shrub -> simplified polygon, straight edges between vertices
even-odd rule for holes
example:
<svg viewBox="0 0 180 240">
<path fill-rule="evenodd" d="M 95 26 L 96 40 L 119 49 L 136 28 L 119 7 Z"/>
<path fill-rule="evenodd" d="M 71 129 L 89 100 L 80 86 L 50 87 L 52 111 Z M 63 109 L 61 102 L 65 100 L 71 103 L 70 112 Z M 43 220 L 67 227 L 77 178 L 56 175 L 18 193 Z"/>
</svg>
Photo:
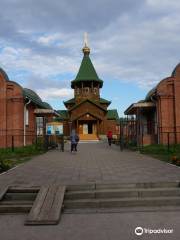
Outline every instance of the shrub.
<svg viewBox="0 0 180 240">
<path fill-rule="evenodd" d="M 1 172 L 9 170 L 12 166 L 8 160 L 0 160 L 0 170 Z"/>
</svg>

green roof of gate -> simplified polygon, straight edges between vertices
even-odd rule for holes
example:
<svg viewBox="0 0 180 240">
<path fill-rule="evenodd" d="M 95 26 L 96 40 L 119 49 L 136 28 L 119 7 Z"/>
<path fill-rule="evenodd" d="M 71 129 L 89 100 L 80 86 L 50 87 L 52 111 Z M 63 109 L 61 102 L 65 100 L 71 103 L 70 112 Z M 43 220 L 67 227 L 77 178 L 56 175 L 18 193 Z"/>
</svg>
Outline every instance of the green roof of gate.
<svg viewBox="0 0 180 240">
<path fill-rule="evenodd" d="M 118 109 L 110 109 L 112 110 L 108 110 L 107 115 L 107 119 L 112 120 L 117 120 L 118 122 L 119 118 L 119 116 L 117 110 Z"/>
<path fill-rule="evenodd" d="M 69 119 L 69 115 L 67 110 L 57 110 L 58 114 L 59 112 L 60 118 L 61 119 L 65 120 Z"/>
<path fill-rule="evenodd" d="M 89 56 L 85 54 L 82 60 L 79 71 L 75 79 L 71 83 L 71 87 L 74 88 L 74 84 L 79 82 L 86 81 L 93 81 L 98 82 L 100 83 L 100 87 L 104 86 L 103 85 L 103 81 L 100 79 L 99 78 L 93 65 Z"/>
</svg>

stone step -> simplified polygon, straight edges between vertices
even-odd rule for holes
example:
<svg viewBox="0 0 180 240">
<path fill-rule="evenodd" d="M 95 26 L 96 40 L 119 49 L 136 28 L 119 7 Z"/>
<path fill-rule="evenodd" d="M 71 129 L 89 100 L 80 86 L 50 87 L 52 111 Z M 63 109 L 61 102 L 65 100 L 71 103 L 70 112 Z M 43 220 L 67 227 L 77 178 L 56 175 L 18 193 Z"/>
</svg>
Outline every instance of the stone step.
<svg viewBox="0 0 180 240">
<path fill-rule="evenodd" d="M 22 186 L 24 187 L 18 186 L 12 186 L 10 187 L 9 187 L 7 192 L 10 193 L 38 193 L 40 188 L 40 186 L 26 187 Z"/>
<path fill-rule="evenodd" d="M 93 140 L 99 140 L 98 136 L 96 135 L 98 134 L 79 134 L 80 141 L 86 140 L 84 141 Z"/>
<path fill-rule="evenodd" d="M 32 206 L 33 205 L 33 201 L 25 201 L 27 200 L 19 201 L 7 201 L 3 200 L 5 201 L 0 201 L 0 206 L 9 205 L 23 205 L 21 206 L 26 205 L 31 205 Z"/>
<path fill-rule="evenodd" d="M 169 196 L 180 196 L 180 188 L 151 188 L 147 189 L 139 188 L 136 188 L 132 189 L 101 189 L 97 190 L 73 191 L 67 191 L 65 195 L 65 199 L 81 199 L 108 198 L 117 198 L 136 197 L 150 197 Z"/>
<path fill-rule="evenodd" d="M 180 211 L 180 206 L 134 206 L 136 207 L 130 206 L 132 207 L 125 207 L 107 208 L 70 208 L 64 208 L 63 211 L 64 214 L 72 214 L 97 213 L 125 213 L 142 212 L 175 212 Z"/>
<path fill-rule="evenodd" d="M 96 208 L 110 208 L 125 207 L 154 206 L 179 206 L 180 204 L 180 197 L 160 197 L 152 198 L 154 197 L 139 198 L 135 197 L 133 198 L 121 198 L 101 199 L 87 199 L 69 200 L 65 200 L 64 203 L 64 208 L 67 209 L 78 209 L 85 208 L 83 209 Z"/>
<path fill-rule="evenodd" d="M 12 201 L 17 200 L 21 201 L 20 200 L 24 201 L 27 200 L 34 201 L 37 195 L 37 193 L 32 192 L 34 193 L 26 192 L 28 193 L 22 192 L 17 192 L 19 193 L 13 192 L 14 193 L 8 192 L 4 195 L 3 200 L 11 201 L 10 200 Z"/>
<path fill-rule="evenodd" d="M 72 191 L 70 190 L 76 191 L 86 190 L 109 189 L 122 189 L 142 188 L 176 188 L 180 187 L 180 182 L 178 181 L 176 182 L 160 182 L 142 183 L 114 183 L 108 184 L 110 183 L 105 184 L 97 183 L 82 184 L 78 185 L 74 184 L 75 185 L 68 185 L 66 188 L 67 191 Z"/>
<path fill-rule="evenodd" d="M 6 214 L 13 213 L 28 213 L 32 207 L 32 205 L 31 204 L 23 205 L 21 204 L 20 206 L 19 204 L 15 205 L 11 205 L 7 204 L 8 205 L 0 205 L 0 213 L 4 213 L 2 214 L 8 213 Z"/>
</svg>

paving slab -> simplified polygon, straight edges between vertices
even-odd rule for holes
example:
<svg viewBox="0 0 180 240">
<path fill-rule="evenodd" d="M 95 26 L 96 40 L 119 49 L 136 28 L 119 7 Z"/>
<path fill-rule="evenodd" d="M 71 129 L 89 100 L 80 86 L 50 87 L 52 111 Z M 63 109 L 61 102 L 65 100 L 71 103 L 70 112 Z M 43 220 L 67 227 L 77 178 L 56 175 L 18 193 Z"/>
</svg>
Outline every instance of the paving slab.
<svg viewBox="0 0 180 240">
<path fill-rule="evenodd" d="M 70 153 L 70 148 L 69 144 L 65 144 L 65 152 L 61 152 L 58 150 L 53 150 L 39 156 L 35 157 L 30 161 L 4 174 L 0 175 L 0 185 L 29 185 L 40 186 L 44 184 L 68 184 L 89 183 L 93 182 L 100 183 L 106 183 L 115 182 L 120 183 L 147 182 L 180 181 L 180 168 L 166 163 L 148 156 L 140 154 L 136 152 L 126 151 L 121 152 L 117 146 L 110 147 L 105 143 L 83 143 L 78 145 L 78 153 Z"/>
<path fill-rule="evenodd" d="M 1 237 L 0 239 L 5 240 L 51 240 L 49 239 L 58 240 L 105 240 L 135 240 L 139 239 L 144 240 L 178 240 L 180 235 L 180 230 L 179 226 L 180 218 L 179 212 L 142 212 L 135 212 L 131 213 L 121 213 L 103 214 L 105 213 L 97 214 L 63 214 L 61 218 L 61 222 L 59 225 L 51 226 L 23 226 L 26 216 L 21 215 L 13 216 L 0 216 L 0 227 Z M 141 236 L 137 236 L 134 231 L 136 227 L 140 227 L 153 230 L 160 229 L 172 229 L 174 233 L 164 234 L 147 234 L 145 233 Z"/>
<path fill-rule="evenodd" d="M 34 158 L 30 161 L 4 174 L 0 175 L 0 186 L 14 185 L 29 186 L 41 186 L 45 184 L 58 184 L 62 185 L 85 184 L 104 183 L 129 183 L 160 182 L 167 182 L 180 181 L 180 168 L 141 154 L 136 152 L 126 151 L 120 152 L 119 148 L 113 145 L 111 148 L 105 143 L 84 143 L 78 145 L 78 152 L 71 154 L 69 150 L 70 148 L 69 144 L 65 144 L 65 151 L 61 152 L 57 150 L 50 151 Z M 89 240 L 131 240 L 142 239 L 175 240 L 179 239 L 180 233 L 179 223 L 180 219 L 179 211 L 174 210 L 170 211 L 139 212 L 103 213 L 75 214 L 62 214 L 61 223 L 55 226 L 24 226 L 24 222 L 28 216 L 24 215 L 0 215 L 0 239 L 5 240 L 47 240 L 51 239 L 56 240 Z M 173 229 L 173 234 L 144 234 L 140 237 L 135 235 L 134 230 L 139 226 L 143 228 L 152 229 L 162 228 Z"/>
</svg>

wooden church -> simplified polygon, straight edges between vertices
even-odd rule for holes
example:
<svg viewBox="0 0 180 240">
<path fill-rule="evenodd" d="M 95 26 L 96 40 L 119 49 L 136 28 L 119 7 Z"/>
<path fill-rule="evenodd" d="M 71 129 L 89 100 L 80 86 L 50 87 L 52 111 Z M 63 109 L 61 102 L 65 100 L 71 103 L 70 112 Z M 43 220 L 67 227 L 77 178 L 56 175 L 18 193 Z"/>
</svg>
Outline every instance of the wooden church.
<svg viewBox="0 0 180 240">
<path fill-rule="evenodd" d="M 82 50 L 84 55 L 80 66 L 79 71 L 75 79 L 71 83 L 71 88 L 74 89 L 74 98 L 64 102 L 64 104 L 67 110 L 59 110 L 58 112 L 60 115 L 60 120 L 63 121 L 64 129 L 64 133 L 67 137 L 74 128 L 79 135 L 81 140 L 96 140 L 100 139 L 105 138 L 108 131 L 111 130 L 113 134 L 117 136 L 119 133 L 119 118 L 117 110 L 115 109 L 108 110 L 108 108 L 111 103 L 112 102 L 100 97 L 100 91 L 103 86 L 103 82 L 98 76 L 89 56 L 90 54 L 90 49 L 87 44 L 87 41 L 85 41 L 85 45 Z"/>
</svg>

